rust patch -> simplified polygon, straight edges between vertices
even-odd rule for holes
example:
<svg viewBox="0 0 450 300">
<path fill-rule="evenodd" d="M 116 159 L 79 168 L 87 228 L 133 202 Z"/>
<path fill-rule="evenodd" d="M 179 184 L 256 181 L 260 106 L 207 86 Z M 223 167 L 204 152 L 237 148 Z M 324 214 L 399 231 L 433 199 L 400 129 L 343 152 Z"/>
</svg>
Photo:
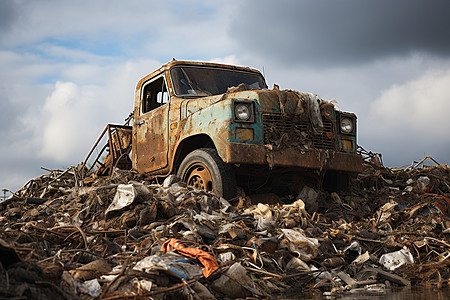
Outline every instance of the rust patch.
<svg viewBox="0 0 450 300">
<path fill-rule="evenodd" d="M 360 155 L 327 150 L 315 149 L 308 151 L 298 151 L 297 149 L 291 148 L 276 150 L 269 145 L 259 145 L 239 143 L 229 143 L 227 146 L 227 162 L 231 163 L 240 164 L 268 165 L 271 167 L 292 167 L 307 168 L 321 170 L 334 170 L 357 173 L 362 172 L 362 159 Z"/>
</svg>

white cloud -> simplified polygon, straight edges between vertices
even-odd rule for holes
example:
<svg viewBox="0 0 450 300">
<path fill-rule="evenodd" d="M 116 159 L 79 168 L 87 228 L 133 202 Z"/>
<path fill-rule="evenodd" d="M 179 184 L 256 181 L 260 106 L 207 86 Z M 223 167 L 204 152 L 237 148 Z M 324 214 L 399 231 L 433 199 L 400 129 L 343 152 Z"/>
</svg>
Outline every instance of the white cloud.
<svg viewBox="0 0 450 300">
<path fill-rule="evenodd" d="M 162 64 L 151 60 L 144 60 L 137 62 L 127 62 L 110 66 L 104 70 L 97 66 L 85 66 L 86 70 L 80 70 L 81 66 L 75 65 L 66 71 L 68 77 L 80 80 L 79 76 L 85 73 L 85 81 L 97 82 L 97 84 L 80 84 L 70 81 L 57 81 L 49 95 L 42 106 L 37 106 L 25 116 L 24 121 L 27 127 L 32 130 L 35 142 L 40 149 L 39 153 L 43 158 L 52 159 L 58 162 L 75 163 L 81 162 L 103 129 L 108 123 L 123 124 L 124 120 L 133 109 L 134 99 L 134 92 L 137 81 Z"/>
<path fill-rule="evenodd" d="M 68 160 L 75 150 L 76 139 L 78 135 L 76 131 L 78 118 L 76 109 L 77 105 L 76 101 L 79 96 L 79 89 L 74 83 L 66 82 L 57 82 L 53 92 L 46 100 L 43 110 L 43 119 L 45 123 L 42 134 L 42 145 L 41 154 L 47 157 L 51 157 L 58 161 Z"/>
<path fill-rule="evenodd" d="M 382 153 L 388 166 L 399 166 L 419 160 L 428 155 L 443 163 L 448 161 L 448 150 L 450 146 L 450 137 L 448 133 L 448 118 L 450 111 L 450 71 L 446 67 L 427 71 L 415 79 L 407 81 L 401 84 L 396 84 L 381 92 L 380 96 L 368 106 L 367 113 L 364 120 L 364 129 L 359 131 L 359 139 L 364 141 L 362 145 L 369 150 Z"/>
<path fill-rule="evenodd" d="M 387 90 L 382 92 L 381 96 L 375 100 L 371 106 L 372 120 L 377 124 L 376 129 L 386 134 L 393 132 L 400 134 L 413 134 L 421 137 L 425 139 L 448 139 L 448 120 L 450 109 L 450 70 L 437 70 L 430 71 L 419 78 L 400 85 L 396 85 Z"/>
</svg>

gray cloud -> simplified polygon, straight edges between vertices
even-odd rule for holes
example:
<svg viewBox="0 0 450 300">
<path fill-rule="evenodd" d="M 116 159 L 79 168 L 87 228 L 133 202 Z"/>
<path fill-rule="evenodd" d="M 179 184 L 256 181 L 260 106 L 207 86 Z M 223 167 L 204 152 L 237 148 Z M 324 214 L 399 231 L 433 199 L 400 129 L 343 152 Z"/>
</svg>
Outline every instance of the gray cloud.
<svg viewBox="0 0 450 300">
<path fill-rule="evenodd" d="M 331 0 L 305 0 L 295 1 L 248 1 L 235 13 L 229 29 L 231 34 L 236 40 L 238 45 L 249 55 L 256 53 L 285 64 L 320 65 L 326 66 L 358 63 L 417 52 L 425 52 L 442 56 L 450 56 L 450 1 L 434 0 L 429 1 L 413 0 L 382 0 L 372 1 L 350 0 L 337 1 Z"/>
<path fill-rule="evenodd" d="M 0 96 L 0 136 L 1 136 L 9 131 L 13 128 L 13 123 L 18 112 L 18 109 L 12 105 L 8 98 L 4 96 Z M 5 95 L 5 89 L 2 87 L 0 87 L 0 93 L 1 95 Z"/>
<path fill-rule="evenodd" d="M 18 16 L 18 12 L 17 7 L 14 2 L 15 1 L 0 1 L 0 32 L 4 32 L 10 29 L 13 25 Z"/>
</svg>

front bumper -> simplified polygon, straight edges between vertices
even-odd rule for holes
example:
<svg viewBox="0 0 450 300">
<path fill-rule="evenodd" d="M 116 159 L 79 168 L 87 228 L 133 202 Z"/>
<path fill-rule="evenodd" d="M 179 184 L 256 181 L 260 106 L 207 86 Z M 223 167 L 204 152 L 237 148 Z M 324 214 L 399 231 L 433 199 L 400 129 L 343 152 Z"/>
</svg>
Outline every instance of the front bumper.
<svg viewBox="0 0 450 300">
<path fill-rule="evenodd" d="M 224 159 L 225 162 L 235 164 L 243 164 L 266 165 L 270 167 L 293 167 L 313 169 L 324 170 L 331 170 L 358 173 L 363 171 L 363 161 L 361 156 L 357 154 L 340 152 L 330 150 L 314 149 L 307 151 L 302 151 L 292 148 L 287 148 L 278 150 L 274 150 L 267 146 L 261 145 L 238 143 L 228 143 L 226 146 L 226 151 Z"/>
</svg>

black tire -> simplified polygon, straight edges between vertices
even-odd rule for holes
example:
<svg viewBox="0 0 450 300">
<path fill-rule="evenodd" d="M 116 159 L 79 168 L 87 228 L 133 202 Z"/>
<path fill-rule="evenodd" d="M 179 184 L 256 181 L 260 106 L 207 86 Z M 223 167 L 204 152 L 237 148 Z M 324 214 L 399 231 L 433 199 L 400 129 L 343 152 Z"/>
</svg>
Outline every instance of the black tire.
<svg viewBox="0 0 450 300">
<path fill-rule="evenodd" d="M 229 165 L 223 162 L 215 149 L 207 148 L 202 148 L 193 151 L 186 156 L 178 168 L 177 176 L 184 182 L 193 187 L 199 189 L 203 189 L 212 192 L 217 195 L 226 199 L 231 199 L 235 197 L 237 192 L 236 178 L 233 168 Z"/>
</svg>

